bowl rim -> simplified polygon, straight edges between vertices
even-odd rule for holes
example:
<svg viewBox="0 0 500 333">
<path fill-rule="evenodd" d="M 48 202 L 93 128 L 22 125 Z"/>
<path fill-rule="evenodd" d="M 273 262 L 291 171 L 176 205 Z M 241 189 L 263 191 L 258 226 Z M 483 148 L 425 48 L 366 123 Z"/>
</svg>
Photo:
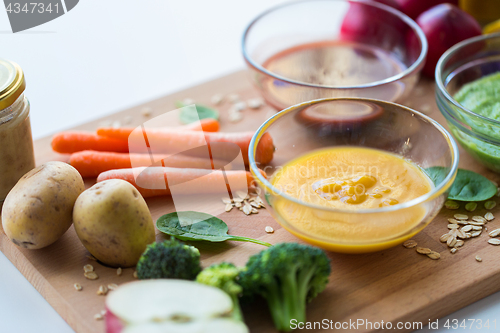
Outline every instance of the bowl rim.
<svg viewBox="0 0 500 333">
<path fill-rule="evenodd" d="M 275 193 L 280 196 L 297 204 L 311 208 L 330 212 L 350 214 L 367 214 L 391 212 L 407 208 L 418 205 L 440 195 L 448 190 L 455 179 L 458 168 L 459 160 L 459 152 L 457 144 L 453 137 L 443 126 L 433 119 L 417 111 L 405 106 L 398 104 L 381 100 L 364 98 L 346 97 L 328 98 L 318 99 L 297 104 L 287 108 L 277 113 L 264 122 L 254 134 L 250 142 L 248 154 L 250 171 L 260 184 L 264 187 L 267 192 Z M 409 201 L 386 207 L 365 209 L 351 210 L 331 208 L 301 201 L 284 193 L 272 185 L 267 178 L 264 178 L 260 172 L 254 157 L 257 148 L 256 144 L 268 128 L 275 122 L 282 117 L 301 108 L 320 103 L 339 100 L 350 101 L 378 103 L 385 104 L 408 111 L 429 122 L 441 133 L 448 143 L 452 159 L 452 163 L 449 171 L 445 178 L 439 185 L 435 185 L 430 192 Z"/>
<path fill-rule="evenodd" d="M 248 65 L 260 72 L 279 80 L 291 84 L 314 88 L 347 90 L 348 89 L 361 89 L 375 87 L 395 82 L 400 80 L 405 77 L 409 76 L 421 69 L 424 65 L 428 50 L 428 43 L 424 33 L 417 23 L 408 16 L 393 7 L 370 0 L 296 0 L 275 6 L 263 12 L 253 19 L 247 26 L 244 31 L 241 42 L 243 56 Z M 398 74 L 385 79 L 359 85 L 347 86 L 341 86 L 321 85 L 293 80 L 277 74 L 273 73 L 254 61 L 250 56 L 246 46 L 246 41 L 251 29 L 262 18 L 271 13 L 286 7 L 308 2 L 354 2 L 379 8 L 396 16 L 408 25 L 417 35 L 422 47 L 419 56 L 413 64 Z"/>
<path fill-rule="evenodd" d="M 448 102 L 454 105 L 458 109 L 463 111 L 471 116 L 476 117 L 484 121 L 496 126 L 500 126 L 500 121 L 490 118 L 484 116 L 480 114 L 474 112 L 465 107 L 456 101 L 449 93 L 444 85 L 444 82 L 447 78 L 442 79 L 443 67 L 444 63 L 448 61 L 456 52 L 460 50 L 464 47 L 478 42 L 481 42 L 492 39 L 500 39 L 500 32 L 499 32 L 474 37 L 467 39 L 455 45 L 446 51 L 440 58 L 436 66 L 435 73 L 435 78 L 437 89 L 444 97 Z"/>
<path fill-rule="evenodd" d="M 455 127 L 460 131 L 476 139 L 484 142 L 491 145 L 500 145 L 500 140 L 494 137 L 488 135 L 484 133 L 473 131 L 473 129 L 465 124 L 456 117 L 450 112 L 450 108 L 445 103 L 447 102 L 442 100 L 443 98 L 442 94 L 437 94 L 436 98 L 436 102 L 441 113 L 445 118 L 449 126 L 452 130 L 451 125 Z"/>
</svg>

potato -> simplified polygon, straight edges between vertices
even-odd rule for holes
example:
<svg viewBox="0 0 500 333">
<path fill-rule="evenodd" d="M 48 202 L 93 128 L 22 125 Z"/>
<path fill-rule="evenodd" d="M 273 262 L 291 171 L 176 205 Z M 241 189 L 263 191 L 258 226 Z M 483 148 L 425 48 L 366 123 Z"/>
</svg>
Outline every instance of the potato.
<svg viewBox="0 0 500 333">
<path fill-rule="evenodd" d="M 61 162 L 49 162 L 35 168 L 23 176 L 9 193 L 4 202 L 2 210 L 2 223 L 4 231 L 11 241 L 21 247 L 32 249 L 42 248 L 53 243 L 63 235 L 72 224 L 72 214 L 74 204 L 77 198 L 85 189 L 84 183 L 78 171 L 68 164 Z"/>
<path fill-rule="evenodd" d="M 103 263 L 113 267 L 128 267 L 135 266 L 147 245 L 155 241 L 155 229 L 150 212 L 145 201 L 138 191 L 129 183 L 123 180 L 111 179 L 96 184 L 80 195 L 75 204 L 73 215 L 74 225 L 78 236 L 88 251 L 97 259 Z"/>
</svg>

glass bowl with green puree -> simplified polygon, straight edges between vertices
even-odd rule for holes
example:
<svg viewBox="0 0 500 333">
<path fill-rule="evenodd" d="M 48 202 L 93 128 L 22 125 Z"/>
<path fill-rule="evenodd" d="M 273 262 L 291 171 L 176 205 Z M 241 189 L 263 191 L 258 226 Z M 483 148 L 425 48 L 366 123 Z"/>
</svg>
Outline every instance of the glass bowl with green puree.
<svg viewBox="0 0 500 333">
<path fill-rule="evenodd" d="M 438 107 L 446 119 L 452 134 L 462 147 L 478 161 L 495 172 L 500 173 L 500 33 L 496 33 L 472 38 L 459 43 L 447 51 L 438 62 L 436 69 L 436 99 Z"/>
</svg>

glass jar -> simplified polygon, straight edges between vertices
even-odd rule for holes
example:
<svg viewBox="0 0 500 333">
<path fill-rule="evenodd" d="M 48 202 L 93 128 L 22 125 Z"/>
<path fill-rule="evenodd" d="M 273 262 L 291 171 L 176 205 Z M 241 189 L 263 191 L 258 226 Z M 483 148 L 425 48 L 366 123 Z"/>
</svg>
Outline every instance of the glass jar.
<svg viewBox="0 0 500 333">
<path fill-rule="evenodd" d="M 26 173 L 35 167 L 33 144 L 29 114 L 30 110 L 29 102 L 24 95 L 25 85 L 25 80 L 23 72 L 19 65 L 6 60 L 0 59 L 0 204 L 3 202 L 8 193 L 21 177 Z"/>
</svg>

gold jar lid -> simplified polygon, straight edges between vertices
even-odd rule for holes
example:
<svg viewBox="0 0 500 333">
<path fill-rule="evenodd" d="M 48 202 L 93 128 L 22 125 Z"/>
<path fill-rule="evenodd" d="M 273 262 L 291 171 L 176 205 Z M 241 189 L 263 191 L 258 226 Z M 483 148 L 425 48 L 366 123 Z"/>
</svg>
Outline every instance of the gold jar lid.
<svg viewBox="0 0 500 333">
<path fill-rule="evenodd" d="M 0 59 L 0 110 L 7 108 L 12 105 L 25 90 L 25 81 L 23 72 L 20 66 L 13 62 L 4 59 Z"/>
</svg>

